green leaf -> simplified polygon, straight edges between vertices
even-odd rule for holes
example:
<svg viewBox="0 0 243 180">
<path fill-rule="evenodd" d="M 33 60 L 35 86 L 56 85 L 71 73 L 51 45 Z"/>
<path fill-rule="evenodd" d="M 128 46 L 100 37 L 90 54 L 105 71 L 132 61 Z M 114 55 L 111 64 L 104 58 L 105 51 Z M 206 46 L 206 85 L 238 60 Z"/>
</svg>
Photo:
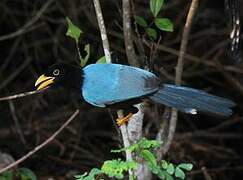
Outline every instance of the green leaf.
<svg viewBox="0 0 243 180">
<path fill-rule="evenodd" d="M 19 168 L 17 172 L 21 178 L 21 180 L 37 180 L 37 177 L 36 176 L 30 169 L 26 168 Z"/>
<path fill-rule="evenodd" d="M 163 160 L 161 160 L 160 164 L 163 169 L 167 169 L 168 165 L 167 161 Z"/>
<path fill-rule="evenodd" d="M 0 175 L 0 180 L 10 180 L 14 179 L 13 176 L 13 172 L 9 170 L 4 172 Z"/>
<path fill-rule="evenodd" d="M 165 180 L 174 180 L 174 179 L 170 174 L 166 173 L 165 174 Z"/>
<path fill-rule="evenodd" d="M 107 57 L 103 56 L 97 60 L 96 63 L 99 64 L 105 64 L 106 62 L 106 58 Z"/>
<path fill-rule="evenodd" d="M 154 17 L 158 17 L 157 16 L 163 5 L 164 1 L 165 0 L 150 0 L 150 9 L 152 13 L 154 16 Z"/>
<path fill-rule="evenodd" d="M 145 161 L 153 166 L 157 166 L 156 158 L 154 156 L 149 150 L 142 150 L 140 153 L 140 155 Z"/>
<path fill-rule="evenodd" d="M 193 166 L 193 164 L 189 163 L 182 163 L 177 166 L 180 168 L 188 171 L 192 170 Z"/>
<path fill-rule="evenodd" d="M 80 29 L 80 28 L 73 24 L 71 20 L 67 17 L 66 16 L 67 25 L 67 29 L 68 27 L 66 34 L 66 36 L 69 36 L 77 41 L 79 40 L 80 35 L 82 32 Z"/>
<path fill-rule="evenodd" d="M 156 148 L 160 146 L 161 142 L 160 142 L 156 140 L 149 140 L 145 138 L 142 138 L 138 143 L 140 149 L 147 149 Z"/>
<path fill-rule="evenodd" d="M 138 16 L 133 17 L 135 18 L 135 22 L 140 26 L 145 28 L 145 27 L 149 26 L 148 25 L 146 21 L 143 17 L 139 16 Z"/>
<path fill-rule="evenodd" d="M 165 179 L 165 175 L 164 171 L 160 171 L 157 175 L 160 179 Z"/>
<path fill-rule="evenodd" d="M 114 177 L 118 179 L 123 179 L 123 172 L 126 171 L 135 169 L 137 167 L 137 163 L 134 161 L 123 161 L 119 159 L 117 160 L 111 160 L 105 161 L 101 168 L 102 172 L 109 176 L 110 177 Z"/>
<path fill-rule="evenodd" d="M 89 175 L 86 171 L 85 173 L 81 175 L 77 175 L 75 176 L 76 180 L 94 180 L 96 175 L 103 173 L 100 169 L 94 168 L 90 171 Z"/>
<path fill-rule="evenodd" d="M 185 179 L 185 173 L 178 167 L 176 167 L 175 172 L 175 177 L 182 178 L 180 179 Z"/>
<path fill-rule="evenodd" d="M 80 58 L 80 63 L 81 67 L 84 67 L 88 61 L 88 60 L 90 56 L 90 45 L 88 44 L 86 44 L 84 50 L 86 52 L 86 56 L 84 57 L 80 57 L 81 59 Z"/>
<path fill-rule="evenodd" d="M 174 173 L 175 169 L 173 164 L 171 163 L 170 162 L 166 170 L 168 173 L 168 174 L 172 175 Z"/>
<path fill-rule="evenodd" d="M 152 28 L 147 28 L 146 31 L 148 35 L 151 39 L 156 40 L 157 38 L 157 32 Z"/>
<path fill-rule="evenodd" d="M 173 32 L 173 23 L 169 20 L 171 19 L 165 18 L 156 18 L 154 22 L 155 22 L 155 24 L 160 30 L 169 32 Z"/>
<path fill-rule="evenodd" d="M 140 139 L 137 143 L 135 143 L 128 147 L 116 150 L 111 150 L 111 152 L 116 153 L 117 153 L 128 150 L 129 152 L 140 151 L 138 150 L 149 149 L 156 148 L 160 146 L 161 142 L 154 140 L 148 140 L 145 138 Z"/>
</svg>

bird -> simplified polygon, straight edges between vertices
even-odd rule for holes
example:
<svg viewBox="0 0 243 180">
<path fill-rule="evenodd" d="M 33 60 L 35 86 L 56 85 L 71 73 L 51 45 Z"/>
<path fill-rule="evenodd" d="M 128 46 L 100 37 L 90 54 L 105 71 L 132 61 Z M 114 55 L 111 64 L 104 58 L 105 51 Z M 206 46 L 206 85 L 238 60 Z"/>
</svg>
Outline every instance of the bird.
<svg viewBox="0 0 243 180">
<path fill-rule="evenodd" d="M 51 87 L 62 87 L 79 93 L 81 99 L 94 106 L 104 108 L 109 108 L 117 110 L 125 110 L 129 113 L 125 117 L 117 119 L 118 127 L 128 122 L 132 115 L 138 112 L 138 110 L 134 105 L 142 102 L 147 99 L 156 103 L 162 104 L 168 107 L 176 108 L 178 110 L 185 113 L 196 114 L 200 112 L 225 117 L 232 115 L 232 109 L 236 104 L 231 100 L 213 95 L 201 90 L 189 87 L 163 83 L 154 73 L 147 71 L 143 69 L 126 65 L 110 63 L 104 64 L 90 64 L 84 67 L 77 66 L 65 63 L 58 63 L 51 66 L 36 80 L 35 85 L 36 89 L 39 90 L 45 89 Z"/>
</svg>

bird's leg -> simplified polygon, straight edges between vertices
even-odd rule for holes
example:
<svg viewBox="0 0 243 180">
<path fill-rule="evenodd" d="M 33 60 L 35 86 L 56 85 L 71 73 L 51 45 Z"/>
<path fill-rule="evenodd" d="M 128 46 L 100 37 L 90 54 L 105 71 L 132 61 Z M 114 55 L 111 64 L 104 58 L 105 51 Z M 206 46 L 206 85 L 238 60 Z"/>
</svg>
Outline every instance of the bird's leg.
<svg viewBox="0 0 243 180">
<path fill-rule="evenodd" d="M 116 121 L 117 125 L 120 126 L 128 122 L 130 118 L 133 114 L 134 113 L 129 113 L 129 114 L 122 118 L 117 118 Z"/>
<path fill-rule="evenodd" d="M 131 117 L 132 116 L 138 112 L 138 109 L 136 107 L 132 106 L 126 106 L 128 107 L 123 107 L 124 114 L 128 114 L 126 116 L 122 118 L 119 118 L 115 121 L 117 121 L 117 125 L 120 126 L 128 122 Z"/>
</svg>

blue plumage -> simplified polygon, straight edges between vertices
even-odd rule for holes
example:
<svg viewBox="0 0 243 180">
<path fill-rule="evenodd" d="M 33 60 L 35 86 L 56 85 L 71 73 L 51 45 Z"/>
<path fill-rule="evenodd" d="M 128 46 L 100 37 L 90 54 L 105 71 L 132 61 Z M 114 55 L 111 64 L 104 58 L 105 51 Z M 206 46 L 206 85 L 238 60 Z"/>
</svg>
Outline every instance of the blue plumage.
<svg viewBox="0 0 243 180">
<path fill-rule="evenodd" d="M 82 94 L 84 100 L 95 106 L 102 107 L 109 107 L 117 109 L 126 109 L 135 113 L 137 110 L 133 105 L 140 102 L 146 98 L 169 107 L 173 107 L 183 112 L 194 114 L 199 111 L 224 116 L 228 116 L 232 114 L 231 108 L 236 104 L 230 100 L 212 95 L 205 92 L 204 91 L 186 87 L 161 83 L 159 78 L 152 73 L 139 68 L 118 64 L 92 64 L 82 68 L 62 63 L 51 66 L 42 76 L 40 76 L 35 84 L 38 90 L 51 86 L 62 86 Z"/>
<path fill-rule="evenodd" d="M 116 64 L 93 64 L 83 68 L 83 84 L 81 88 L 82 95 L 85 100 L 86 101 L 94 106 L 103 107 L 136 98 L 148 98 L 156 102 L 167 106 L 176 108 L 183 112 L 195 114 L 198 111 L 224 116 L 228 116 L 232 114 L 231 107 L 235 106 L 235 103 L 227 99 L 211 95 L 201 90 L 185 87 L 167 84 L 161 84 L 159 79 L 154 74 L 144 70 L 134 67 Z"/>
<path fill-rule="evenodd" d="M 170 107 L 173 107 L 183 112 L 190 113 L 196 113 L 196 111 L 202 111 L 200 112 L 210 113 L 222 116 L 230 116 L 232 113 L 231 107 L 235 106 L 235 103 L 230 100 L 209 94 L 201 90 L 199 90 L 191 88 L 168 84 L 163 84 L 163 86 L 157 92 L 150 96 L 148 97 L 152 100 L 161 104 L 163 104 Z"/>
<path fill-rule="evenodd" d="M 117 64 L 93 64 L 86 66 L 83 70 L 83 84 L 81 88 L 82 95 L 85 100 L 89 103 L 96 106 L 102 107 L 123 101 L 135 98 L 139 98 L 147 95 L 153 93 L 159 89 L 159 79 L 153 74 L 147 71 L 134 67 Z"/>
</svg>

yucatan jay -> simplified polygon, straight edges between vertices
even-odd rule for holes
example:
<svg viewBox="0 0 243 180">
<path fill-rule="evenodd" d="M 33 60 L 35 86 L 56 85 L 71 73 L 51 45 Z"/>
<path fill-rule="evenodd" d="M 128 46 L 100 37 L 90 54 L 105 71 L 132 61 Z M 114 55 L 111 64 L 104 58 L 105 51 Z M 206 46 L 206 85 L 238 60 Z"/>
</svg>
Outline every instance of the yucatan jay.
<svg viewBox="0 0 243 180">
<path fill-rule="evenodd" d="M 60 63 L 52 66 L 42 75 L 37 80 L 35 84 L 38 90 L 51 86 L 61 86 L 79 92 L 80 96 L 88 103 L 99 107 L 129 110 L 130 112 L 124 119 L 118 119 L 118 125 L 120 125 L 127 121 L 131 115 L 137 112 L 137 108 L 132 105 L 142 102 L 145 99 L 149 99 L 153 101 L 167 106 L 176 108 L 180 111 L 187 113 L 196 114 L 197 111 L 222 116 L 230 116 L 232 113 L 231 107 L 236 106 L 233 101 L 220 97 L 209 94 L 201 90 L 170 84 L 163 84 L 158 77 L 152 73 L 142 69 L 134 67 L 118 64 L 92 64 L 83 68 L 76 66 Z"/>
</svg>

